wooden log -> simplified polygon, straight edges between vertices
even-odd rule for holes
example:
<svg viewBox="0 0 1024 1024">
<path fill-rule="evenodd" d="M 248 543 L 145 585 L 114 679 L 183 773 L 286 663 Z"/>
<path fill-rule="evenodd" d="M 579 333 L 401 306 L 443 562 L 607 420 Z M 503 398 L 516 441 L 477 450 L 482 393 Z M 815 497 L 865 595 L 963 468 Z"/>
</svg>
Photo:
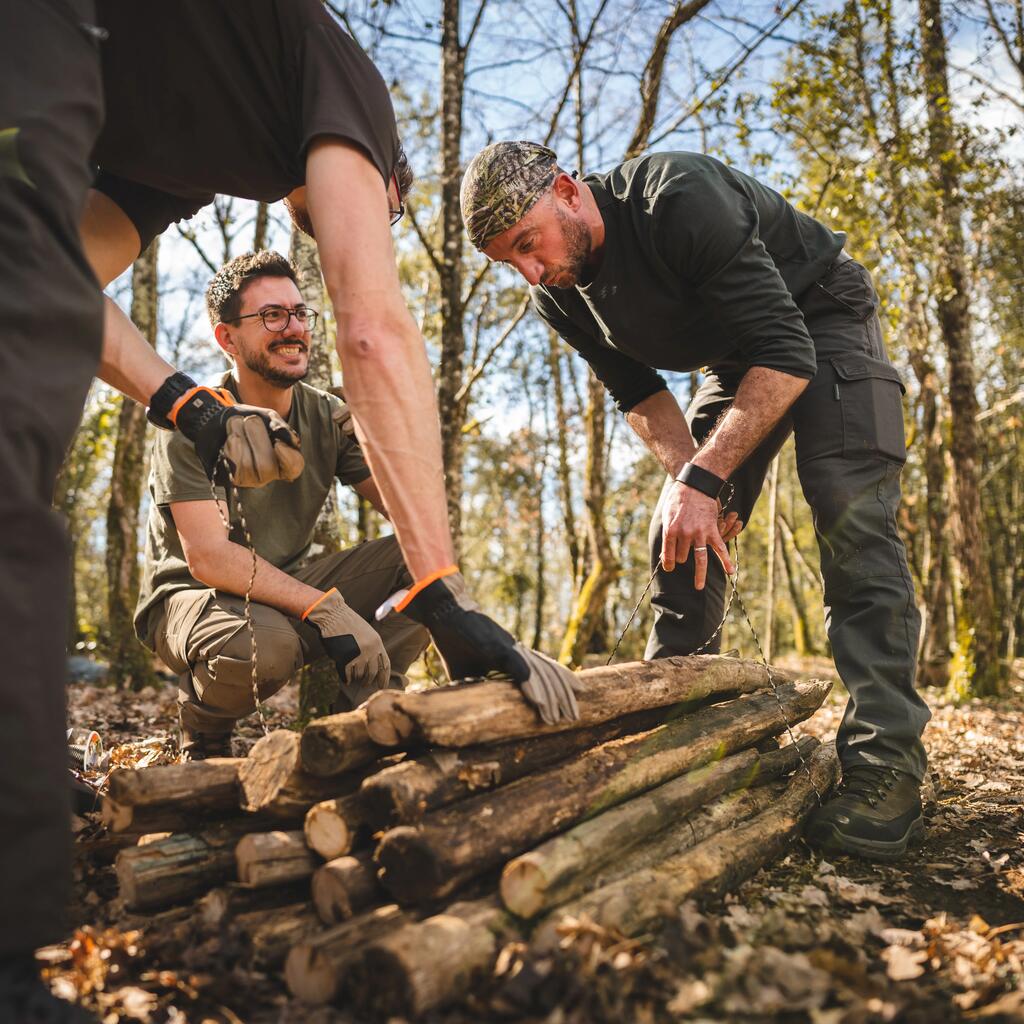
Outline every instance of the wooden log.
<svg viewBox="0 0 1024 1024">
<path fill-rule="evenodd" d="M 385 768 L 364 780 L 360 790 L 365 802 L 365 813 L 371 828 L 381 829 L 397 823 L 408 824 L 418 821 L 427 812 L 463 799 L 477 792 L 496 788 L 618 737 L 649 729 L 666 720 L 675 709 L 656 708 L 569 732 L 521 739 L 506 743 L 458 749 L 436 749 Z"/>
<path fill-rule="evenodd" d="M 760 693 L 704 709 L 688 717 L 643 733 L 603 744 L 573 760 L 428 815 L 419 826 L 400 826 L 386 832 L 376 852 L 383 884 L 400 904 L 419 903 L 444 897 L 468 880 L 572 825 L 696 767 L 717 760 L 785 727 L 778 702 L 772 693 Z M 832 684 L 813 680 L 779 686 L 779 697 L 790 725 L 804 719 L 819 707 Z"/>
<path fill-rule="evenodd" d="M 480 975 L 491 970 L 502 945 L 518 934 L 514 921 L 493 898 L 454 904 L 442 913 L 418 922 L 408 923 L 370 942 L 361 959 L 356 977 L 350 988 L 357 1005 L 382 1017 L 394 1015 L 414 1019 L 431 1010 L 449 1003 L 469 992 Z"/>
<path fill-rule="evenodd" d="M 121 897 L 130 909 L 151 909 L 191 899 L 213 886 L 235 877 L 235 847 L 243 831 L 237 826 L 221 826 L 206 829 L 199 833 L 172 835 L 153 842 L 122 850 L 117 856 L 115 868 Z"/>
<path fill-rule="evenodd" d="M 315 803 L 350 793 L 361 780 L 348 777 L 327 779 L 318 778 L 310 775 L 302 769 L 300 750 L 301 739 L 298 733 L 282 729 L 271 733 L 256 742 L 237 772 L 241 792 L 241 807 L 248 812 L 272 812 L 278 815 L 303 815 Z"/>
<path fill-rule="evenodd" d="M 251 965 L 260 968 L 280 968 L 291 948 L 319 931 L 323 927 L 308 901 L 268 910 L 262 910 L 240 915 L 229 925 L 229 938 Z"/>
<path fill-rule="evenodd" d="M 749 821 L 706 840 L 655 867 L 637 871 L 609 885 L 600 888 L 558 909 L 535 934 L 538 945 L 549 946 L 557 921 L 584 915 L 604 927 L 617 929 L 627 935 L 637 935 L 659 919 L 674 912 L 683 901 L 697 894 L 720 894 L 730 890 L 767 863 L 781 855 L 798 836 L 806 816 L 816 804 L 815 788 L 824 796 L 837 779 L 839 768 L 834 744 L 827 744 L 814 751 L 810 760 L 810 778 L 804 770 L 794 772 L 781 799 Z"/>
<path fill-rule="evenodd" d="M 367 943 L 406 923 L 410 918 L 394 904 L 376 908 L 327 930 L 306 938 L 293 946 L 285 960 L 285 979 L 291 993 L 308 1004 L 320 1005 L 333 1001 L 340 991 L 350 969 L 360 956 Z"/>
<path fill-rule="evenodd" d="M 348 853 L 352 848 L 359 832 L 366 820 L 364 799 L 361 792 L 355 792 L 346 796 L 317 803 L 307 811 L 304 822 L 304 833 L 307 844 L 326 860 L 332 860 Z"/>
<path fill-rule="evenodd" d="M 307 846 L 301 830 L 252 833 L 245 835 L 238 841 L 235 851 L 237 877 L 241 883 L 256 887 L 279 885 L 311 877 L 319 862 Z"/>
<path fill-rule="evenodd" d="M 244 914 L 274 909 L 301 902 L 305 895 L 303 883 L 297 882 L 282 886 L 266 888 L 254 888 L 234 883 L 230 883 L 211 889 L 197 901 L 196 918 L 201 928 L 208 933 L 221 932 L 236 918 Z"/>
<path fill-rule="evenodd" d="M 158 832 L 169 833 L 201 831 L 212 823 L 237 825 L 243 832 L 262 829 L 300 827 L 304 819 L 303 809 L 292 810 L 280 805 L 271 805 L 263 811 L 246 816 L 237 806 L 237 798 L 229 811 L 195 810 L 185 801 L 178 805 L 160 805 L 137 807 L 119 804 L 104 796 L 101 808 L 101 820 L 113 834 L 137 837 Z"/>
<path fill-rule="evenodd" d="M 310 774 L 319 777 L 329 777 L 340 775 L 368 764 L 389 752 L 371 740 L 367 731 L 366 710 L 364 706 L 351 711 L 333 715 L 315 720 L 305 727 L 301 739 L 301 756 L 303 769 Z"/>
<path fill-rule="evenodd" d="M 197 813 L 201 810 L 223 811 L 238 808 L 238 770 L 244 759 L 238 758 L 212 758 L 208 760 L 156 766 L 138 770 L 134 769 L 116 768 L 108 775 L 107 792 L 111 800 L 121 806 L 138 808 L 173 805 L 187 803 L 191 812 Z"/>
<path fill-rule="evenodd" d="M 312 877 L 311 889 L 313 904 L 321 921 L 326 925 L 335 925 L 352 917 L 380 901 L 384 894 L 377 880 L 377 869 L 370 852 L 366 851 L 358 855 L 339 857 L 317 868 Z"/>
<path fill-rule="evenodd" d="M 585 888 L 585 882 L 610 864 L 621 862 L 628 853 L 679 819 L 722 794 L 777 778 L 799 764 L 800 753 L 806 758 L 818 744 L 816 740 L 806 739 L 797 746 L 792 745 L 763 755 L 751 748 L 669 781 L 567 831 L 507 863 L 502 873 L 500 891 L 505 908 L 526 919 L 569 899 Z"/>
<path fill-rule="evenodd" d="M 601 667 L 578 672 L 579 721 L 544 725 L 513 683 L 490 681 L 446 687 L 420 692 L 383 691 L 373 695 L 366 705 L 369 738 L 384 747 L 406 747 L 420 743 L 433 746 L 457 747 L 498 742 L 585 727 L 641 710 L 704 699 L 717 694 L 753 692 L 766 684 L 766 674 L 762 663 L 716 656 L 689 656 Z M 776 682 L 793 679 L 782 670 L 772 669 Z"/>
</svg>

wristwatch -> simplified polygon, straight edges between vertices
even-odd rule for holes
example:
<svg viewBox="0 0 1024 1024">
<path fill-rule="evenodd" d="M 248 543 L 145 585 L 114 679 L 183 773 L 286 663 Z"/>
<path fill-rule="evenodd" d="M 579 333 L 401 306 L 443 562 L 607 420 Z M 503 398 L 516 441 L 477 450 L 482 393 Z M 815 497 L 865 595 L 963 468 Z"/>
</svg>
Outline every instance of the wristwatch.
<svg viewBox="0 0 1024 1024">
<path fill-rule="evenodd" d="M 727 481 L 713 473 L 691 462 L 687 462 L 675 478 L 676 481 L 692 488 L 713 499 L 718 499 L 722 491 L 727 486 Z"/>
<path fill-rule="evenodd" d="M 176 428 L 169 418 L 169 414 L 178 400 L 189 391 L 197 386 L 195 381 L 184 373 L 178 371 L 166 378 L 159 389 L 152 395 L 147 411 L 147 420 L 161 429 L 172 431 Z"/>
</svg>

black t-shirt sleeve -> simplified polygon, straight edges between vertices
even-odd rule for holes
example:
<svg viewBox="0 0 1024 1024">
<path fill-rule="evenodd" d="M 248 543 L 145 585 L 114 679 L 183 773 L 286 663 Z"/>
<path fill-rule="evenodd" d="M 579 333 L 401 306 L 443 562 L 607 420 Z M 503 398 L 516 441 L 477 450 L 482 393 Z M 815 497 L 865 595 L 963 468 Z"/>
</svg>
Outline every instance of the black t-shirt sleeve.
<svg viewBox="0 0 1024 1024">
<path fill-rule="evenodd" d="M 595 374 L 612 396 L 621 412 L 625 413 L 656 392 L 668 389 L 663 377 L 650 367 L 620 352 L 601 343 L 572 319 L 547 292 L 539 288 L 531 288 L 531 297 L 535 309 L 542 319 L 588 362 Z"/>
<path fill-rule="evenodd" d="M 388 89 L 380 73 L 358 44 L 324 13 L 307 28 L 301 43 L 300 64 L 302 71 L 302 123 L 300 156 L 304 154 L 312 139 L 319 135 L 333 135 L 354 143 L 363 149 L 387 182 L 394 168 L 398 147 L 396 120 Z"/>
<path fill-rule="evenodd" d="M 712 172 L 688 174 L 660 194 L 652 212 L 655 249 L 670 271 L 698 291 L 709 313 L 751 366 L 762 366 L 810 380 L 816 371 L 814 346 L 801 313 L 759 235 L 758 213 L 753 201 Z"/>
<path fill-rule="evenodd" d="M 184 198 L 122 178 L 101 169 L 93 184 L 94 188 L 108 197 L 124 212 L 135 227 L 140 237 L 143 250 L 172 223 L 189 219 L 204 206 L 213 201 L 214 195 L 203 198 Z"/>
</svg>

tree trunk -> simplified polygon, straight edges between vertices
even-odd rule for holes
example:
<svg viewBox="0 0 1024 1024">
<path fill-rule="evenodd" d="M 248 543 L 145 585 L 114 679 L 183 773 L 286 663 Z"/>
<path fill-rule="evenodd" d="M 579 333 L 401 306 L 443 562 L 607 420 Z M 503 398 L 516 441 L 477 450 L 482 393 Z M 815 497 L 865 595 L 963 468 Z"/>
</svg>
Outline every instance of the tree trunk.
<svg viewBox="0 0 1024 1024">
<path fill-rule="evenodd" d="M 786 719 L 774 694 L 762 693 L 712 707 L 649 732 L 603 744 L 570 761 L 428 816 L 420 826 L 398 826 L 385 834 L 377 850 L 382 882 L 400 903 L 421 903 L 447 896 L 466 881 L 534 845 L 538 841 L 696 767 L 777 733 L 812 714 L 821 704 L 831 684 L 815 681 L 781 686 L 778 691 Z"/>
<path fill-rule="evenodd" d="M 365 852 L 355 856 L 344 856 L 331 860 L 316 869 L 311 882 L 312 899 L 320 920 L 326 925 L 334 925 L 351 918 L 380 900 L 383 894 L 377 880 L 377 870 L 371 852 Z"/>
<path fill-rule="evenodd" d="M 687 773 L 563 833 L 507 863 L 501 877 L 501 895 L 506 908 L 520 917 L 530 918 L 569 899 L 587 887 L 585 882 L 600 872 L 619 863 L 630 850 L 646 845 L 649 839 L 720 795 L 759 784 L 789 772 L 799 763 L 799 754 L 809 758 L 818 741 L 806 738 L 799 747 L 791 746 L 763 754 L 747 749 L 712 766 Z"/>
<path fill-rule="evenodd" d="M 830 744 L 812 754 L 810 778 L 804 771 L 794 773 L 783 797 L 749 822 L 709 839 L 656 867 L 637 872 L 570 903 L 556 912 L 557 918 L 586 916 L 602 927 L 615 929 L 627 935 L 637 935 L 659 919 L 672 916 L 682 902 L 697 893 L 718 894 L 728 891 L 782 853 L 797 837 L 807 815 L 816 803 L 815 789 L 822 793 L 828 792 L 838 775 L 838 763 L 834 746 Z M 534 934 L 540 945 L 550 941 L 551 927 L 543 927 Z M 687 832 L 690 826 L 684 822 L 678 829 Z"/>
<path fill-rule="evenodd" d="M 714 694 L 751 692 L 767 684 L 765 666 L 753 661 L 705 655 L 676 657 L 595 668 L 578 672 L 577 695 L 580 719 L 545 725 L 523 698 L 517 685 L 500 682 L 481 682 L 418 692 L 382 691 L 367 703 L 367 731 L 381 746 L 404 746 L 419 743 L 432 746 L 463 747 L 568 731 L 594 725 L 638 711 L 705 699 Z M 773 668 L 774 679 L 789 680 L 791 675 Z"/>
<path fill-rule="evenodd" d="M 297 943 L 289 952 L 285 964 L 285 979 L 291 993 L 305 1003 L 319 1005 L 334 1001 L 340 992 L 349 970 L 363 952 L 368 942 L 399 927 L 409 919 L 397 906 L 390 905 L 377 908 Z M 378 984 L 375 979 L 369 982 L 373 988 Z"/>
<path fill-rule="evenodd" d="M 257 252 L 261 251 L 266 248 L 269 217 L 269 212 L 268 203 L 262 201 L 258 202 L 254 225 L 253 250 Z"/>
<path fill-rule="evenodd" d="M 768 532 L 766 565 L 765 626 L 762 644 L 765 661 L 771 662 L 774 647 L 776 572 L 776 552 L 778 527 L 777 516 L 779 457 L 777 454 L 772 461 L 769 473 Z"/>
<path fill-rule="evenodd" d="M 667 712 L 661 708 L 619 718 L 591 727 L 500 744 L 458 749 L 435 749 L 382 770 L 364 781 L 360 791 L 371 828 L 380 829 L 396 824 L 410 824 L 418 821 L 428 812 L 486 790 L 491 790 L 583 752 L 592 747 L 627 734 L 651 729 L 665 719 Z"/>
<path fill-rule="evenodd" d="M 310 878 L 320 862 L 308 848 L 302 830 L 250 833 L 239 840 L 235 850 L 237 877 L 241 883 L 256 887 L 266 887 L 285 884 Z"/>
<path fill-rule="evenodd" d="M 358 791 L 342 797 L 318 802 L 307 811 L 304 824 L 304 832 L 307 844 L 326 860 L 332 860 L 346 854 L 352 849 L 359 831 L 365 821 L 365 802 L 362 792 Z"/>
<path fill-rule="evenodd" d="M 809 618 L 804 597 L 789 548 L 791 546 L 795 548 L 796 540 L 783 517 L 779 515 L 778 520 L 783 536 L 779 546 L 783 566 L 785 571 L 793 616 L 794 646 L 797 653 L 802 657 L 816 652 L 813 644 Z"/>
<path fill-rule="evenodd" d="M 302 732 L 300 746 L 302 768 L 310 774 L 323 778 L 340 775 L 366 765 L 389 752 L 371 740 L 367 730 L 367 715 L 365 706 L 352 711 L 340 713 L 312 721 Z"/>
<path fill-rule="evenodd" d="M 139 567 L 138 548 L 139 514 L 146 463 L 146 413 L 143 407 L 130 399 L 121 398 L 117 434 L 111 472 L 106 524 L 107 528 L 106 556 L 110 678 L 119 689 L 128 686 L 137 691 L 156 681 L 151 656 L 135 637 L 133 619 L 139 588 Z M 158 295 L 158 257 L 159 239 L 155 239 L 133 265 L 131 319 L 151 346 L 156 347 L 159 314 Z"/>
<path fill-rule="evenodd" d="M 572 496 L 571 476 L 568 453 L 568 442 L 570 434 L 565 398 L 562 373 L 562 343 L 555 331 L 548 331 L 549 347 L 548 359 L 554 393 L 558 452 L 558 476 L 561 500 L 563 529 L 566 535 L 571 567 L 573 591 L 577 590 L 581 569 L 580 545 L 577 531 Z"/>
<path fill-rule="evenodd" d="M 922 68 L 927 104 L 929 146 L 934 176 L 933 184 L 936 206 L 939 286 L 937 300 L 940 325 L 949 365 L 949 398 L 952 428 L 950 450 L 952 457 L 958 525 L 957 552 L 964 580 L 957 640 L 960 648 L 959 666 L 952 683 L 960 693 L 981 696 L 995 695 L 1002 691 L 993 593 L 988 566 L 988 542 L 981 513 L 980 465 L 981 451 L 976 420 L 978 409 L 973 352 L 960 178 L 961 154 L 953 123 L 948 77 L 947 47 L 940 0 L 919 0 L 919 17 L 922 46 Z"/>
</svg>

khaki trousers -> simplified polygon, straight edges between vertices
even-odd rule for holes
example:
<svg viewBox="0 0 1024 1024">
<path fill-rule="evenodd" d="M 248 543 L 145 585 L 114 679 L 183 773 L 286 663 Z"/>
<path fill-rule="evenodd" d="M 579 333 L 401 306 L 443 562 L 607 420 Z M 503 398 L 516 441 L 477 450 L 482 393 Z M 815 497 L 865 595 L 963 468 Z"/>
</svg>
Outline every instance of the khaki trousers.
<svg viewBox="0 0 1024 1024">
<path fill-rule="evenodd" d="M 171 669 L 180 674 L 179 703 L 183 728 L 191 732 L 222 733 L 230 731 L 235 721 L 254 710 L 252 675 L 252 642 L 244 611 L 244 597 L 208 589 L 179 592 L 168 597 L 154 633 L 155 650 Z M 393 592 L 412 583 L 396 540 L 390 537 L 360 544 L 354 548 L 314 561 L 293 574 L 296 579 L 325 591 L 335 586 L 349 606 L 374 626 L 380 636 L 393 668 L 388 688 L 404 688 L 404 674 L 430 641 L 428 631 L 404 615 L 392 613 L 383 622 L 374 622 L 373 613 Z M 256 639 L 256 672 L 261 701 L 277 693 L 300 668 L 326 655 L 315 628 L 266 605 L 253 603 L 250 607 Z M 347 687 L 339 693 L 339 708 L 356 707 L 371 695 L 372 689 L 362 687 L 359 693 Z"/>
</svg>

